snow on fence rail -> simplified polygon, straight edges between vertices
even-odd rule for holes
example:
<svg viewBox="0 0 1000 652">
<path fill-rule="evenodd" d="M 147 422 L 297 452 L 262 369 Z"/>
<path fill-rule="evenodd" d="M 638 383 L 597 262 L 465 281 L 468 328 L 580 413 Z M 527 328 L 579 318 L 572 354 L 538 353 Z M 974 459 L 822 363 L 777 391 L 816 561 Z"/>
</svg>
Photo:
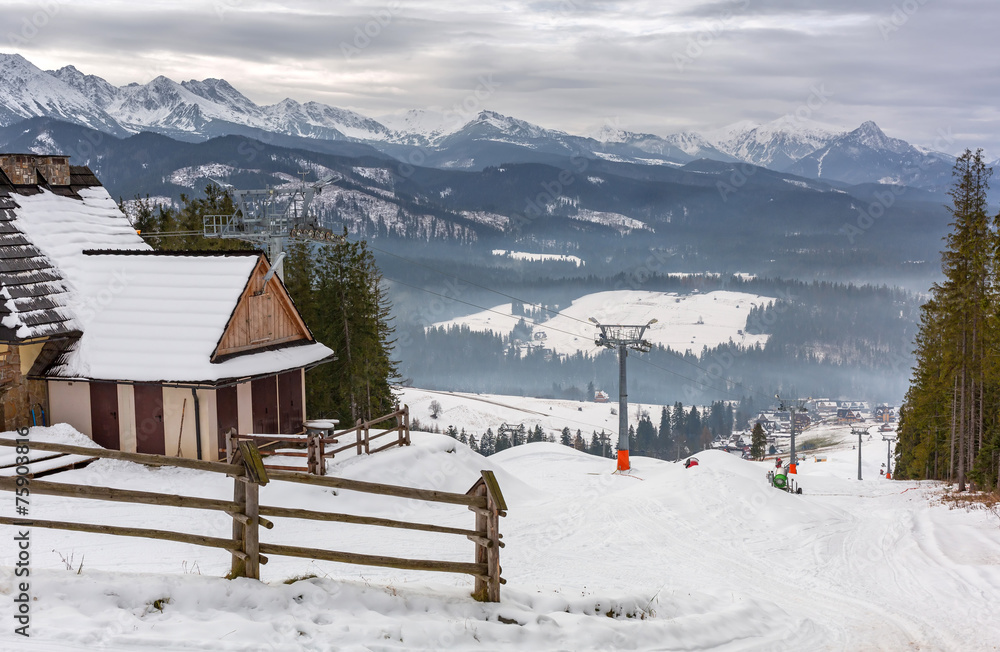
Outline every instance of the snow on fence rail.
<svg viewBox="0 0 1000 652">
<path fill-rule="evenodd" d="M 479 601 L 499 602 L 499 586 L 507 582 L 500 576 L 499 549 L 504 547 L 499 530 L 499 517 L 506 516 L 506 504 L 493 472 L 484 469 L 480 479 L 464 494 L 362 481 L 290 471 L 266 471 L 254 441 L 240 441 L 232 463 L 212 462 L 43 442 L 31 442 L 32 449 L 127 461 L 154 466 L 170 466 L 228 475 L 234 479 L 233 501 L 122 489 L 30 480 L 30 492 L 37 494 L 152 505 L 223 511 L 233 518 L 233 535 L 229 539 L 163 530 L 122 526 L 0 517 L 0 524 L 147 538 L 225 549 L 233 555 L 230 577 L 260 578 L 260 565 L 268 562 L 267 554 L 281 555 L 336 562 L 412 570 L 468 574 L 475 578 L 473 597 Z M 475 561 L 470 563 L 379 556 L 259 542 L 259 528 L 273 529 L 274 524 L 267 516 L 398 528 L 465 536 L 476 544 Z M 272 480 L 465 506 L 475 513 L 475 527 L 470 530 L 374 517 L 263 505 L 259 505 L 259 489 Z M 19 478 L 0 478 L 0 491 L 17 491 Z M 17 441 L 0 438 L 0 446 L 17 447 Z"/>
<path fill-rule="evenodd" d="M 227 459 L 230 459 L 239 441 L 253 441 L 261 448 L 284 442 L 298 444 L 306 443 L 306 451 L 261 451 L 261 455 L 281 457 L 306 458 L 306 468 L 299 467 L 265 464 L 266 468 L 270 470 L 299 471 L 306 470 L 309 474 L 326 475 L 326 459 L 333 459 L 336 454 L 356 447 L 357 455 L 376 453 L 394 446 L 407 446 L 411 444 L 410 433 L 409 408 L 405 406 L 389 414 L 367 421 L 358 419 L 353 427 L 339 431 L 312 428 L 304 435 L 240 435 L 232 428 L 227 434 Z M 331 450 L 327 450 L 327 445 L 340 443 L 340 439 L 354 433 L 355 441 Z M 371 441 L 396 433 L 396 438 L 374 449 L 371 448 Z M 371 428 L 392 420 L 397 424 L 372 435 Z"/>
</svg>

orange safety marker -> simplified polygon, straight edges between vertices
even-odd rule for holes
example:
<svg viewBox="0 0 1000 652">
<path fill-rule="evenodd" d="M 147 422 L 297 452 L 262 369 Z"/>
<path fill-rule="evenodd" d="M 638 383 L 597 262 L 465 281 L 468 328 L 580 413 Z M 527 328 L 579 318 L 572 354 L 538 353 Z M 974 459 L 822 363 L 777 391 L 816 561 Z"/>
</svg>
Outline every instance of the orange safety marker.
<svg viewBox="0 0 1000 652">
<path fill-rule="evenodd" d="M 629 455 L 629 450 L 618 450 L 617 453 L 618 454 L 617 461 L 617 470 L 622 471 L 630 470 Z"/>
<path fill-rule="evenodd" d="M 892 479 L 892 477 L 890 472 L 887 472 L 885 476 L 887 480 L 888 479 Z"/>
<path fill-rule="evenodd" d="M 795 464 L 790 464 L 789 467 L 789 474 L 797 474 L 797 469 L 796 471 L 797 465 Z"/>
</svg>

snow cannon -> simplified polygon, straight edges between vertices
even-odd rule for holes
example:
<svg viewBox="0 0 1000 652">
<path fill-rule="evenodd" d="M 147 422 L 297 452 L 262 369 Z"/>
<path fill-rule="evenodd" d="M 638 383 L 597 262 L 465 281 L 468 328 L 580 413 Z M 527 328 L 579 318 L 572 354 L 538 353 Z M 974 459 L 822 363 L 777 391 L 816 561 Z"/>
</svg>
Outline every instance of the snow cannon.
<svg viewBox="0 0 1000 652">
<path fill-rule="evenodd" d="M 772 487 L 782 490 L 789 493 L 802 494 L 802 490 L 788 474 L 782 472 L 768 471 L 767 478 Z"/>
<path fill-rule="evenodd" d="M 694 467 L 699 465 L 699 462 L 697 458 L 692 457 L 685 461 L 685 468 L 689 468 Z"/>
</svg>

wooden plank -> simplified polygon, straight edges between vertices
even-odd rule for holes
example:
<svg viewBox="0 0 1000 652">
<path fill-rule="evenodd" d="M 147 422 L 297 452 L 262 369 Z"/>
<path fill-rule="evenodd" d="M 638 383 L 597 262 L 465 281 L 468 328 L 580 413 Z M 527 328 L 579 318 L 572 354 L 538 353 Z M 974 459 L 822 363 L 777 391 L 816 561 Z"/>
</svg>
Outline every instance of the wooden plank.
<svg viewBox="0 0 1000 652">
<path fill-rule="evenodd" d="M 340 447 L 331 451 L 328 451 L 327 454 L 329 457 L 333 457 L 337 453 L 345 451 L 356 447 L 356 443 L 352 443 Z"/>
<path fill-rule="evenodd" d="M 381 484 L 328 476 L 315 476 L 304 473 L 297 473 L 285 471 L 276 471 L 270 474 L 272 480 L 282 480 L 317 486 L 336 488 L 374 494 L 391 496 L 460 505 L 486 507 L 486 498 L 482 496 L 477 496 L 432 490 Z"/>
<path fill-rule="evenodd" d="M 265 463 L 265 467 L 270 470 L 297 472 L 300 471 L 305 471 L 304 467 L 288 466 L 266 464 Z"/>
<path fill-rule="evenodd" d="M 238 441 L 239 448 L 246 471 L 246 477 L 254 483 L 263 486 L 269 483 L 269 478 L 259 451 L 254 443 L 247 441 Z"/>
<path fill-rule="evenodd" d="M 242 476 L 244 472 L 242 466 L 237 466 L 224 463 L 139 453 L 129 453 L 121 451 L 36 441 L 30 441 L 31 448 L 36 450 L 56 452 L 133 462 L 153 466 L 172 466 L 196 470 Z M 15 440 L 0 438 L 0 446 L 16 447 L 19 443 Z"/>
<path fill-rule="evenodd" d="M 70 455 L 57 455 L 40 460 L 31 462 L 27 465 L 28 469 L 27 475 L 32 477 L 52 471 L 73 468 L 77 465 L 86 462 L 90 462 L 96 459 L 92 456 Z M 10 467 L 0 468 L 0 477 L 13 477 L 18 475 L 16 470 L 19 466 L 8 466 Z"/>
<path fill-rule="evenodd" d="M 444 572 L 474 575 L 480 575 L 486 573 L 486 564 L 481 564 L 428 560 L 421 560 L 341 552 L 265 543 L 260 543 L 260 549 L 263 553 L 353 564 L 411 570 Z"/>
<path fill-rule="evenodd" d="M 112 535 L 125 536 L 163 540 L 215 548 L 228 549 L 232 546 L 232 540 L 163 530 L 129 527 L 52 521 L 33 519 L 13 518 L 0 516 L 0 525 L 7 525 L 24 526 L 28 522 L 33 527 Z"/>
<path fill-rule="evenodd" d="M 331 522 L 340 522 L 363 525 L 369 525 L 438 533 L 471 536 L 484 536 L 485 532 L 420 523 L 416 523 L 375 517 L 317 511 L 295 508 L 278 507 L 262 505 L 259 509 L 260 515 L 272 517 L 298 518 L 308 520 Z"/>
<path fill-rule="evenodd" d="M 371 455 L 381 451 L 395 446 L 399 446 L 401 444 L 397 439 L 375 449 L 371 450 Z"/>
<path fill-rule="evenodd" d="M 235 510 L 238 506 L 231 501 L 141 491 L 98 486 L 92 486 L 32 480 L 30 488 L 32 494 L 63 496 L 115 502 L 122 502 L 199 509 L 222 510 Z M 16 478 L 0 478 L 0 490 L 13 491 L 17 488 Z"/>
<path fill-rule="evenodd" d="M 369 437 L 369 440 L 373 440 L 384 436 L 393 433 L 398 433 L 398 429 L 399 428 L 396 427 L 383 431 Z"/>
<path fill-rule="evenodd" d="M 483 470 L 481 473 L 487 488 L 496 505 L 497 509 L 504 513 L 507 509 L 507 506 L 494 473 L 492 470 Z"/>
</svg>

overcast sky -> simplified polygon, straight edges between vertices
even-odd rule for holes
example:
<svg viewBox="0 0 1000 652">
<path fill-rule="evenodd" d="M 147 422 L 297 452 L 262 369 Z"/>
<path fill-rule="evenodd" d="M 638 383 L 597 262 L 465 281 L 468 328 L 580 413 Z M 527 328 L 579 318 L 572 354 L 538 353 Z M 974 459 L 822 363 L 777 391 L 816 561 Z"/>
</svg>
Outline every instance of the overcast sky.
<svg viewBox="0 0 1000 652">
<path fill-rule="evenodd" d="M 1000 156 L 998 113 L 1000 102 L 1000 2 L 993 0 L 726 0 L 720 2 L 670 1 L 513 0 L 500 2 L 433 0 L 370 2 L 211 0 L 153 0 L 133 1 L 41 0 L 23 3 L 0 0 L 0 51 L 20 53 L 44 70 L 69 64 L 118 84 L 148 81 L 161 74 L 177 80 L 223 77 L 260 105 L 289 97 L 349 108 L 374 117 L 409 108 L 489 109 L 573 133 L 590 133 L 605 124 L 663 135 L 682 130 L 708 130 L 741 120 L 766 121 L 792 114 L 849 129 L 873 119 L 890 135 L 953 153 L 968 147 L 984 146 L 992 157 Z"/>
</svg>

